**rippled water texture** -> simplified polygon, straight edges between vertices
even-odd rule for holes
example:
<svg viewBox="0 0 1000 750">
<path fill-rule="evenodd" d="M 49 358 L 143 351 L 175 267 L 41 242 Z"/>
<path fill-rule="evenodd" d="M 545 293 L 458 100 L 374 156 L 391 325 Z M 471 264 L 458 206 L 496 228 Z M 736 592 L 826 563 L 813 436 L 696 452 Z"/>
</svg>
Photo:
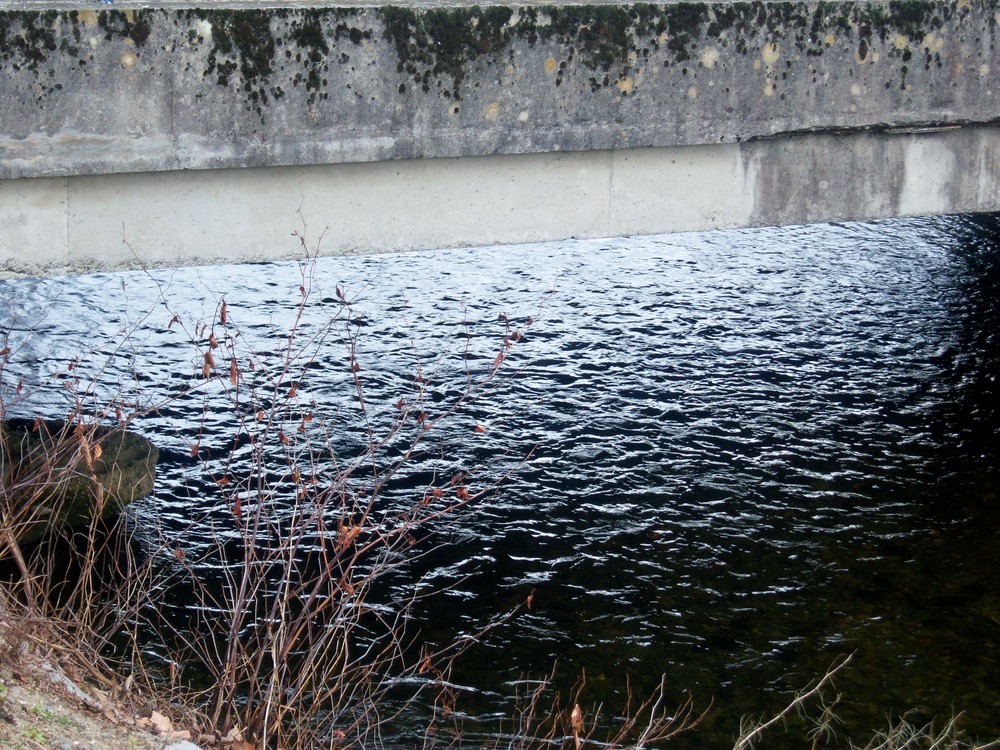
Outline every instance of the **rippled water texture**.
<svg viewBox="0 0 1000 750">
<path fill-rule="evenodd" d="M 841 654 L 858 651 L 849 674 L 839 681 L 847 732 L 882 725 L 886 715 L 912 709 L 917 720 L 965 709 L 965 725 L 972 733 L 1000 735 L 1000 542 L 997 503 L 1000 349 L 1000 237 L 997 220 L 954 217 L 447 251 L 376 258 L 323 258 L 315 267 L 316 294 L 303 331 L 317 331 L 336 308 L 337 284 L 351 297 L 366 396 L 375 413 L 390 407 L 421 371 L 441 401 L 462 391 L 469 361 L 473 380 L 487 372 L 503 331 L 502 312 L 517 326 L 533 321 L 491 391 L 437 434 L 425 460 L 437 468 L 467 470 L 481 484 L 503 477 L 500 489 L 445 532 L 448 545 L 424 561 L 451 590 L 424 611 L 426 632 L 443 639 L 534 595 L 532 609 L 495 631 L 468 655 L 454 679 L 470 687 L 467 708 L 473 712 L 499 711 L 518 676 L 551 671 L 564 689 L 585 669 L 590 700 L 617 701 L 628 675 L 641 692 L 667 674 L 671 701 L 691 689 L 699 705 L 716 704 L 701 739 L 723 747 L 743 715 L 773 711 Z M 150 403 L 195 383 L 203 363 L 170 317 L 176 311 L 187 325 L 215 319 L 221 298 L 256 348 L 278 350 L 299 301 L 300 266 L 288 263 L 154 272 L 170 310 L 149 277 L 135 273 L 9 282 L 0 287 L 3 315 L 17 349 L 15 365 L 31 386 L 80 357 L 82 371 L 105 366 L 105 381 Z M 225 505 L 190 454 L 192 442 L 224 452 L 233 417 L 207 394 L 146 417 L 136 425 L 163 448 L 155 498 L 139 507 L 141 524 L 174 536 L 194 555 L 209 544 L 189 522 Z M 302 396 L 349 426 L 355 419 L 343 336 L 323 341 L 301 379 Z M 59 415 L 65 389 L 48 386 L 23 408 Z M 134 334 L 119 347 L 124 327 Z"/>
</svg>

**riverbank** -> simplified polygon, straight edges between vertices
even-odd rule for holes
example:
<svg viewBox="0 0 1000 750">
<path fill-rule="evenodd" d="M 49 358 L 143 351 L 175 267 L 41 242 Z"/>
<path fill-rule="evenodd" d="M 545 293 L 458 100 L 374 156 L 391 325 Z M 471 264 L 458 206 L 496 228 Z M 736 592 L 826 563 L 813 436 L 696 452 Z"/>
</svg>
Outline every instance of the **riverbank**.
<svg viewBox="0 0 1000 750">
<path fill-rule="evenodd" d="M 58 643 L 45 626 L 33 623 L 29 632 L 21 622 L 0 612 L 0 747 L 19 750 L 92 748 L 96 750 L 183 750 L 182 741 L 190 737 L 188 732 L 175 730 L 169 719 L 152 708 L 159 700 L 108 686 L 98 687 L 87 673 L 89 665 L 84 664 L 81 655 Z"/>
</svg>

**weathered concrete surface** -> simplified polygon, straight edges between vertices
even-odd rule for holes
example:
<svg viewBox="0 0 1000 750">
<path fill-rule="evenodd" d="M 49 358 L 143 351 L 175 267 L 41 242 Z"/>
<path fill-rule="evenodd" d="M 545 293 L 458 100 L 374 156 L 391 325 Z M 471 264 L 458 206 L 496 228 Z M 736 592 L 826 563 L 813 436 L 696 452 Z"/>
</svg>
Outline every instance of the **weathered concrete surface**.
<svg viewBox="0 0 1000 750">
<path fill-rule="evenodd" d="M 308 224 L 306 235 L 314 240 L 327 227 L 322 253 L 363 253 L 582 237 L 591 237 L 1000 209 L 1000 128 L 968 126 L 935 132 L 891 134 L 871 131 L 795 135 L 733 144 L 508 156 L 410 160 L 352 164 L 192 171 L 0 181 L 0 220 L 7 248 L 0 256 L 0 273 L 40 275 L 116 267 L 224 263 L 302 256 L 301 248 L 290 232 L 302 229 L 298 212 Z"/>
<path fill-rule="evenodd" d="M 245 8 L 216 3 L 204 8 L 91 8 L 59 11 L 0 11 L 0 178 L 185 169 L 289 165 L 727 143 L 792 131 L 933 123 L 982 122 L 1000 117 L 998 6 L 994 0 L 905 0 L 898 2 L 803 2 L 521 6 Z"/>
<path fill-rule="evenodd" d="M 237 5 L 132 7 L 127 3 L 46 10 L 0 4 L 0 265 L 19 272 L 135 262 L 121 242 L 122 227 L 145 263 L 254 259 L 286 253 L 299 206 L 312 225 L 329 225 L 328 250 L 375 250 L 842 218 L 861 218 L 931 211 L 996 210 L 1000 0 L 927 0 L 811 2 L 769 2 L 479 6 Z"/>
</svg>

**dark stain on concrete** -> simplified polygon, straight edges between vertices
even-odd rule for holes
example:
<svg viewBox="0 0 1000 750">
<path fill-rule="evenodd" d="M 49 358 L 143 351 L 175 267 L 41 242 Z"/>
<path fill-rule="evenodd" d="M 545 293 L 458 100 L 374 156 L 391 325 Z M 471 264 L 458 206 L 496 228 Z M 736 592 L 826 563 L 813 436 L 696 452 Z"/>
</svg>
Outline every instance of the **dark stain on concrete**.
<svg viewBox="0 0 1000 750">
<path fill-rule="evenodd" d="M 473 65 L 480 71 L 493 65 L 512 64 L 514 44 L 556 44 L 563 50 L 553 84 L 560 87 L 575 67 L 593 91 L 612 87 L 663 45 L 670 51 L 669 65 L 696 70 L 699 51 L 709 43 L 750 57 L 768 42 L 780 40 L 782 47 L 815 59 L 828 52 L 823 39 L 831 34 L 851 40 L 859 61 L 869 61 L 875 44 L 887 45 L 899 34 L 917 48 L 926 34 L 939 30 L 956 14 L 963 16 L 978 8 L 988 27 L 977 31 L 992 34 L 997 0 L 974 0 L 961 8 L 946 0 L 894 0 L 871 2 L 742 2 L 609 5 L 563 5 L 424 8 L 385 6 L 378 8 L 318 8 L 143 10 L 94 9 L 105 42 L 129 41 L 140 51 L 158 30 L 160 43 L 167 36 L 194 39 L 190 26 L 157 30 L 170 22 L 204 20 L 212 25 L 211 45 L 205 45 L 205 78 L 222 87 L 237 87 L 244 93 L 247 107 L 263 119 L 268 106 L 286 93 L 285 87 L 303 86 L 309 106 L 328 98 L 333 61 L 345 70 L 354 63 L 342 43 L 346 40 L 356 46 L 387 43 L 396 54 L 398 79 L 386 91 L 405 98 L 421 92 L 460 101 Z M 81 55 L 81 11 L 10 11 L 0 11 L 0 69 L 33 71 L 43 82 L 43 92 L 58 92 L 63 85 L 50 62 L 53 55 L 70 55 L 84 68 L 88 59 Z M 912 50 L 894 47 L 889 55 L 900 58 L 899 74 L 905 79 Z M 925 50 L 925 69 L 943 65 L 940 54 Z"/>
</svg>

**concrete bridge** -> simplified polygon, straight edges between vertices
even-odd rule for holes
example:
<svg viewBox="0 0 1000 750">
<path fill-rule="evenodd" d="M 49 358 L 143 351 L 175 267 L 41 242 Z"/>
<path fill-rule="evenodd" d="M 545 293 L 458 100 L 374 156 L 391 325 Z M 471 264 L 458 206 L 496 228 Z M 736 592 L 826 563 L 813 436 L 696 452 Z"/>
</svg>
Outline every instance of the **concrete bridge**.
<svg viewBox="0 0 1000 750">
<path fill-rule="evenodd" d="M 805 0 L 558 4 L 426 3 L 377 6 L 360 3 L 134 3 L 0 2 L 0 271 L 8 274 L 44 274 L 96 268 L 257 260 L 301 254 L 291 233 L 305 221 L 313 238 L 326 226 L 323 252 L 362 252 L 950 212 L 1000 210 L 1000 7 L 997 0 Z"/>
</svg>

